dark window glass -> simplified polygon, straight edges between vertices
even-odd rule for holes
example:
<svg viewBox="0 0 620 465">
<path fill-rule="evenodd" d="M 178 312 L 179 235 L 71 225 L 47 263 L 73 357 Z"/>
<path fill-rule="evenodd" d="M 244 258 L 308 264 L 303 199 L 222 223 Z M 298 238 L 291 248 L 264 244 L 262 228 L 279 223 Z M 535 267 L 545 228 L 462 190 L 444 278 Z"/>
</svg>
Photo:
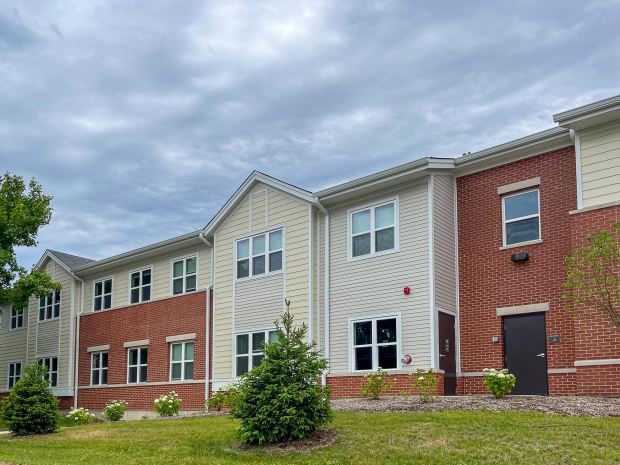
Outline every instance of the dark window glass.
<svg viewBox="0 0 620 465">
<path fill-rule="evenodd" d="M 236 368 L 237 376 L 240 376 L 248 372 L 248 359 L 247 355 L 242 357 L 237 357 L 237 366 Z"/>
<path fill-rule="evenodd" d="M 263 255 L 261 256 L 253 257 L 253 275 L 257 275 L 265 273 L 265 256 Z"/>
<path fill-rule="evenodd" d="M 354 257 L 365 255 L 370 253 L 371 250 L 370 233 L 366 233 L 353 237 L 353 248 L 352 252 Z"/>
<path fill-rule="evenodd" d="M 111 295 L 106 295 L 104 298 L 104 308 L 109 309 L 107 308 L 111 308 Z"/>
<path fill-rule="evenodd" d="M 372 370 L 372 347 L 365 347 L 361 348 L 355 348 L 355 370 Z"/>
<path fill-rule="evenodd" d="M 354 323 L 354 327 L 355 345 L 363 345 L 372 343 L 372 323 L 373 322 L 369 321 L 364 322 Z"/>
<path fill-rule="evenodd" d="M 146 301 L 150 300 L 151 294 L 151 287 L 149 286 L 144 286 L 146 287 L 142 287 L 142 301 Z"/>
<path fill-rule="evenodd" d="M 539 217 L 536 217 L 509 223 L 506 223 L 506 241 L 507 245 L 512 244 L 539 239 Z"/>
<path fill-rule="evenodd" d="M 376 240 L 375 247 L 376 252 L 394 249 L 394 227 L 376 231 L 375 236 Z"/>
<path fill-rule="evenodd" d="M 142 285 L 149 285 L 151 282 L 151 269 L 142 271 Z"/>
<path fill-rule="evenodd" d="M 397 338 L 396 335 L 396 319 L 388 319 L 384 320 L 377 320 L 377 344 L 385 343 L 389 343 L 396 342 Z"/>
<path fill-rule="evenodd" d="M 139 302 L 140 290 L 141 289 L 137 288 L 131 290 L 131 303 L 137 303 Z"/>
<path fill-rule="evenodd" d="M 378 346 L 378 355 L 379 359 L 378 362 L 378 366 L 384 369 L 392 369 L 397 368 L 397 345 L 391 345 L 387 346 Z"/>
<path fill-rule="evenodd" d="M 141 366 L 139 371 L 140 373 L 140 378 L 139 382 L 146 382 L 147 380 L 147 367 L 145 366 Z"/>
<path fill-rule="evenodd" d="M 137 381 L 137 367 L 130 367 L 129 370 L 128 382 L 131 383 L 136 383 Z"/>
<path fill-rule="evenodd" d="M 274 252 L 269 254 L 269 270 L 273 272 L 274 271 L 278 271 L 282 269 L 282 253 L 281 251 L 279 252 Z"/>
<path fill-rule="evenodd" d="M 112 280 L 106 280 L 104 284 L 104 293 L 106 294 L 110 294 L 112 291 Z"/>
<path fill-rule="evenodd" d="M 186 278 L 186 290 L 187 292 L 196 290 L 196 275 L 191 275 Z"/>
<path fill-rule="evenodd" d="M 237 263 L 237 277 L 240 278 L 244 278 L 249 276 L 249 259 L 245 259 L 243 260 L 239 260 Z"/>
<path fill-rule="evenodd" d="M 508 220 L 536 214 L 538 214 L 538 191 L 531 191 L 525 193 L 511 196 L 504 199 L 505 207 L 505 219 Z"/>
<path fill-rule="evenodd" d="M 183 293 L 183 278 L 178 278 L 173 280 L 173 294 L 178 294 Z"/>
<path fill-rule="evenodd" d="M 194 362 L 185 362 L 185 379 L 193 379 Z"/>
</svg>

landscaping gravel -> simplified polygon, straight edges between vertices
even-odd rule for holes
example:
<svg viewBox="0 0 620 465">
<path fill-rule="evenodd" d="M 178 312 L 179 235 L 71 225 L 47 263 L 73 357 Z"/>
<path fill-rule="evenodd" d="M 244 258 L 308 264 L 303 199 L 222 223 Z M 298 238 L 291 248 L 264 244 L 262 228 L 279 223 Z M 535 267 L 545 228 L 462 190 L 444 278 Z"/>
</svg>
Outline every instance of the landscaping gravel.
<svg viewBox="0 0 620 465">
<path fill-rule="evenodd" d="M 456 396 L 452 397 L 438 397 L 434 402 L 424 403 L 417 397 L 384 397 L 378 400 L 362 399 L 337 399 L 332 401 L 334 411 L 376 412 L 391 411 L 440 411 L 458 409 L 470 410 L 513 411 L 529 411 L 576 416 L 604 417 L 615 416 L 620 416 L 620 398 L 613 398 L 574 396 L 557 397 L 549 396 L 509 396 L 499 400 L 489 396 Z"/>
</svg>

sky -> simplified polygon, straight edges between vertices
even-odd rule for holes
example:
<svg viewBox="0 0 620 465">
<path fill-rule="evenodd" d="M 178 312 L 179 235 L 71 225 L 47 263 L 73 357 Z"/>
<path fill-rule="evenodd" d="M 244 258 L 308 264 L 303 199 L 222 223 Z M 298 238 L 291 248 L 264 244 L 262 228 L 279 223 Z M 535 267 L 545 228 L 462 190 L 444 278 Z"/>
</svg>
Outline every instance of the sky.
<svg viewBox="0 0 620 465">
<path fill-rule="evenodd" d="M 99 259 L 203 227 L 254 168 L 312 191 L 425 156 L 454 157 L 553 127 L 552 114 L 620 93 L 620 1 L 521 1 L 517 2 L 457 1 L 219 1 L 23 1 L 3 0 L 0 4 L 0 170 L 38 180 L 53 198 L 52 222 L 40 231 L 38 247 L 17 251 L 22 265 L 30 267 L 47 248 Z"/>
</svg>

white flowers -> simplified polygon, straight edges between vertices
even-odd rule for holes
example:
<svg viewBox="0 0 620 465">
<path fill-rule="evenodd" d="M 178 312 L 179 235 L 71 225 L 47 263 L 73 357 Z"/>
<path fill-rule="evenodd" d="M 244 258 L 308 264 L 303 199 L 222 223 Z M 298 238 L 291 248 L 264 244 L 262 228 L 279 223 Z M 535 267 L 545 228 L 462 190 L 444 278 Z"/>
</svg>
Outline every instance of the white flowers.
<svg viewBox="0 0 620 465">
<path fill-rule="evenodd" d="M 77 424 L 86 424 L 90 423 L 95 420 L 95 415 L 90 413 L 88 409 L 84 408 L 73 408 L 66 417 L 73 420 Z"/>
<path fill-rule="evenodd" d="M 107 404 L 103 411 L 103 415 L 107 420 L 112 421 L 117 421 L 121 419 L 124 415 L 128 405 L 127 402 L 120 400 L 114 400 Z"/>
<path fill-rule="evenodd" d="M 511 392 L 516 383 L 516 377 L 506 369 L 498 370 L 485 368 L 483 369 L 484 375 L 483 382 L 488 391 L 497 398 L 503 397 Z"/>
<path fill-rule="evenodd" d="M 154 410 L 158 412 L 160 416 L 164 417 L 167 416 L 171 416 L 177 414 L 179 410 L 182 401 L 174 390 L 169 393 L 160 396 L 154 400 Z"/>
</svg>

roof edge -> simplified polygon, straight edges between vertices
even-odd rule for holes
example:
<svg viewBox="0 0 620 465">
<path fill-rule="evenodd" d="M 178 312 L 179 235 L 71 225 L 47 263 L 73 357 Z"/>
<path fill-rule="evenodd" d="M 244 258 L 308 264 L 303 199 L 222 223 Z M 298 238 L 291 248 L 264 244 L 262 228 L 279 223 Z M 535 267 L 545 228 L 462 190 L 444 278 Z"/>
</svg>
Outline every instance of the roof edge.
<svg viewBox="0 0 620 465">
<path fill-rule="evenodd" d="M 591 114 L 612 108 L 616 106 L 620 106 L 620 95 L 609 97 L 609 98 L 564 111 L 553 115 L 553 121 L 557 123 L 561 124 L 573 119 L 586 117 Z"/>
</svg>

